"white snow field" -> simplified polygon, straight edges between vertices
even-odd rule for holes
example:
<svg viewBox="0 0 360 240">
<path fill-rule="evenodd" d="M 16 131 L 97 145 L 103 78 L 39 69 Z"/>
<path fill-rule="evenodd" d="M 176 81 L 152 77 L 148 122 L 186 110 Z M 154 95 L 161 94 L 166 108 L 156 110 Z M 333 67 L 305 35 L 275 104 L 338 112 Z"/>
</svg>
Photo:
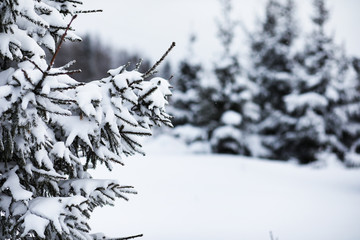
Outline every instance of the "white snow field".
<svg viewBox="0 0 360 240">
<path fill-rule="evenodd" d="M 193 155 L 179 141 L 167 136 L 151 138 L 145 145 L 146 157 L 138 156 L 125 159 L 126 167 L 116 167 L 110 174 L 104 169 L 98 169 L 93 177 L 116 178 L 124 184 L 134 185 L 139 194 L 131 196 L 129 202 L 118 200 L 115 207 L 107 207 L 95 211 L 90 222 L 94 232 L 104 232 L 107 236 L 120 237 L 143 234 L 142 240 L 270 240 L 270 230 L 273 235 L 273 239 L 284 240 L 360 240 L 360 170 L 346 170 L 339 166 L 324 168 L 305 167 L 290 163 L 260 160 L 228 155 Z"/>
</svg>

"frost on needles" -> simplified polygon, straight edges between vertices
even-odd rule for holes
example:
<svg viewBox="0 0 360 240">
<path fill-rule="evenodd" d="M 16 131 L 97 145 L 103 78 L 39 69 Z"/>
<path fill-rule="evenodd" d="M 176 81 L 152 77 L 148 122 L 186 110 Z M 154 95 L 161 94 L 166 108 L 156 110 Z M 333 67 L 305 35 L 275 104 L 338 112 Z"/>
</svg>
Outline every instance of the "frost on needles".
<svg viewBox="0 0 360 240">
<path fill-rule="evenodd" d="M 87 222 L 91 213 L 96 206 L 112 205 L 117 197 L 127 200 L 127 193 L 136 193 L 131 186 L 124 186 L 116 180 L 93 179 L 86 169 L 97 167 L 97 163 L 105 164 L 110 171 L 113 163 L 122 164 L 122 157 L 139 153 L 143 154 L 140 138 L 151 135 L 151 128 L 162 123 L 171 127 L 170 117 L 166 112 L 167 97 L 171 94 L 168 81 L 158 77 L 149 79 L 153 70 L 143 74 L 136 69 L 129 71 L 125 65 L 108 72 L 108 77 L 84 84 L 74 80 L 70 75 L 76 71 L 68 70 L 72 63 L 56 68 L 52 66 L 63 39 L 74 41 L 80 40 L 69 24 L 80 11 L 76 8 L 82 3 L 78 1 L 50 0 L 5 0 L 0 2 L 0 190 L 0 239 L 94 239 L 98 237 L 89 233 L 90 228 Z M 50 62 L 46 62 L 44 49 L 48 49 L 54 57 Z"/>
</svg>

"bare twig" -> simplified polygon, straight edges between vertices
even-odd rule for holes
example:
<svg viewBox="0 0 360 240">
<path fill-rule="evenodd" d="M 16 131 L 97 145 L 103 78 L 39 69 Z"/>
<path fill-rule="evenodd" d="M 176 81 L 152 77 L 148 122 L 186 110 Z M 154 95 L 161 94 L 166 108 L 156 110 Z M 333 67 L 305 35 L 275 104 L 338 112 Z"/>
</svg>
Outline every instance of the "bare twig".
<svg viewBox="0 0 360 240">
<path fill-rule="evenodd" d="M 151 75 L 152 73 L 158 66 L 166 57 L 169 53 L 175 46 L 176 45 L 175 42 L 172 42 L 171 46 L 168 49 L 158 61 L 142 76 L 144 79 Z"/>
<path fill-rule="evenodd" d="M 49 71 L 53 65 L 56 57 L 67 34 L 68 29 L 69 30 L 71 25 L 73 21 L 77 16 L 78 15 L 74 15 L 72 18 L 65 31 L 64 34 L 63 34 L 58 46 L 56 49 L 56 50 L 52 58 L 48 67 L 47 71 Z"/>
</svg>

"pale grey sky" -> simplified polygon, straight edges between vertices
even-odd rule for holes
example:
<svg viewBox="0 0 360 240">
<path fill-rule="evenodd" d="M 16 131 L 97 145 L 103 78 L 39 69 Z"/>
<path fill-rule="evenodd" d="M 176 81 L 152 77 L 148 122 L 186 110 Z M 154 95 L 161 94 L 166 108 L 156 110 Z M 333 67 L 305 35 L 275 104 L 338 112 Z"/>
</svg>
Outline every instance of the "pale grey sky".
<svg viewBox="0 0 360 240">
<path fill-rule="evenodd" d="M 216 38 L 216 30 L 215 19 L 219 12 L 219 0 L 91 0 L 84 0 L 84 9 L 103 9 L 104 13 L 81 15 L 74 25 L 80 35 L 87 32 L 100 36 L 103 41 L 121 49 L 125 48 L 141 52 L 145 57 L 158 58 L 168 47 L 173 41 L 177 42 L 177 46 L 171 55 L 173 59 L 182 58 L 186 53 L 190 33 L 195 32 L 198 36 L 196 51 L 202 59 L 208 59 L 214 56 L 218 47 L 218 42 Z M 331 11 L 331 17 L 328 27 L 329 33 L 334 33 L 337 43 L 346 45 L 347 52 L 360 57 L 360 33 L 358 24 L 360 23 L 360 0 L 327 0 Z M 252 29 L 256 20 L 264 11 L 264 3 L 268 0 L 232 0 L 235 6 L 234 16 L 242 21 L 247 28 Z M 303 32 L 309 32 L 309 21 L 312 11 L 311 6 L 312 0 L 295 0 L 298 7 L 297 18 Z M 246 44 L 244 34 L 240 32 L 239 44 Z"/>
</svg>

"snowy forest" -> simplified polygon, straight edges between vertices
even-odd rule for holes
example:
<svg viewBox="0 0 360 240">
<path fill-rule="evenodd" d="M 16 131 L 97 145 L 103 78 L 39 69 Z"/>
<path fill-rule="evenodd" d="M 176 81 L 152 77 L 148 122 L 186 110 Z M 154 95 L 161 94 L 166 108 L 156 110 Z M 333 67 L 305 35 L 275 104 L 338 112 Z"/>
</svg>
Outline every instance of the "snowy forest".
<svg viewBox="0 0 360 240">
<path fill-rule="evenodd" d="M 297 17 L 299 0 L 265 0 L 257 7 L 261 12 L 252 28 L 247 26 L 236 16 L 235 0 L 216 0 L 218 15 L 208 23 L 216 27 L 216 35 L 207 37 L 216 39 L 218 47 L 206 50 L 215 54 L 214 59 L 201 58 L 197 49 L 199 38 L 196 29 L 187 34 L 187 42 L 169 42 L 155 58 L 136 50 L 110 44 L 103 37 L 78 31 L 76 21 L 82 17 L 93 18 L 106 14 L 100 2 L 97 9 L 86 9 L 86 1 L 60 0 L 3 0 L 0 4 L 0 239 L 117 240 L 136 239 L 153 240 L 278 239 L 304 239 L 351 240 L 360 238 L 360 232 L 357 224 L 360 219 L 360 171 L 360 57 L 348 51 L 328 27 L 333 11 L 326 0 L 311 0 L 311 10 L 308 15 L 311 25 L 307 32 Z M 170 59 L 178 44 L 187 45 L 179 60 Z M 245 37 L 245 43 L 237 41 L 239 33 Z"/>
<path fill-rule="evenodd" d="M 336 43 L 330 33 L 326 32 L 325 28 L 330 16 L 325 0 L 314 1 L 311 17 L 312 31 L 302 36 L 298 34 L 300 26 L 294 18 L 295 6 L 294 1 L 268 1 L 265 7 L 265 14 L 254 31 L 248 33 L 249 43 L 247 47 L 250 56 L 239 56 L 236 51 L 236 44 L 233 39 L 237 25 L 236 19 L 231 19 L 231 0 L 222 2 L 222 17 L 218 22 L 218 39 L 224 49 L 212 69 L 203 71 L 202 62 L 193 61 L 193 56 L 187 57 L 179 66 L 179 76 L 174 82 L 174 95 L 172 99 L 172 112 L 177 134 L 189 143 L 204 142 L 210 143 L 210 151 L 217 153 L 227 153 L 281 160 L 294 160 L 300 163 L 310 163 L 316 161 L 326 162 L 335 159 L 342 162 L 349 167 L 359 166 L 360 162 L 359 128 L 360 72 L 359 59 L 346 53 L 344 48 Z M 304 42 L 302 47 L 295 46 L 296 38 L 301 38 Z M 192 133 L 187 136 L 185 128 Z M 247 66 L 242 64 L 244 58 Z"/>
</svg>

